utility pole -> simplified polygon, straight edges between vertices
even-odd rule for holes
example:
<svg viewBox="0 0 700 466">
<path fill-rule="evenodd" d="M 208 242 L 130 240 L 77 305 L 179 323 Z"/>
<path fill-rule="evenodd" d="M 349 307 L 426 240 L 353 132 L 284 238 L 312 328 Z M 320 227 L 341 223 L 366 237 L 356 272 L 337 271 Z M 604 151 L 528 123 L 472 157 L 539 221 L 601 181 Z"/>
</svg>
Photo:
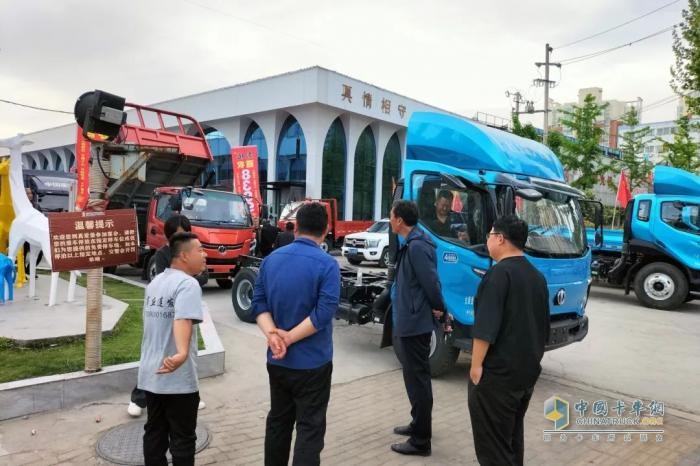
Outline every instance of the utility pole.
<svg viewBox="0 0 700 466">
<path fill-rule="evenodd" d="M 550 66 L 555 66 L 561 68 L 561 63 L 554 63 L 550 62 L 550 53 L 554 50 L 547 42 L 545 49 L 545 62 L 537 62 L 534 64 L 538 67 L 545 66 L 545 79 L 537 79 L 533 80 L 533 84 L 537 86 L 544 86 L 544 112 L 543 135 L 543 140 L 546 144 L 548 134 L 549 118 L 548 120 L 549 106 L 549 89 L 554 87 L 555 81 L 549 80 L 549 70 Z"/>
</svg>

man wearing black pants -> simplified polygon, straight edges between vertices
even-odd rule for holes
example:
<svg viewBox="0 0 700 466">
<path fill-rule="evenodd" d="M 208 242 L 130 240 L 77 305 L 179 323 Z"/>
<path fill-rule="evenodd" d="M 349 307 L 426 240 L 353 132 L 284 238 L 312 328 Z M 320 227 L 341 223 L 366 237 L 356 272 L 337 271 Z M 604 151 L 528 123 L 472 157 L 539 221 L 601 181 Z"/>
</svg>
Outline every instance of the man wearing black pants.
<svg viewBox="0 0 700 466">
<path fill-rule="evenodd" d="M 201 244 L 194 233 L 175 233 L 169 241 L 172 258 L 171 266 L 153 280 L 146 289 L 143 313 L 144 329 L 138 378 L 138 388 L 146 393 L 147 421 L 144 428 L 143 445 L 145 466 L 167 466 L 166 451 L 171 451 L 173 466 L 194 466 L 197 411 L 199 400 L 199 392 L 196 362 L 197 348 L 197 333 L 195 325 L 203 321 L 201 289 L 194 276 L 202 272 L 206 266 L 205 260 L 206 256 Z"/>
<path fill-rule="evenodd" d="M 473 344 L 468 393 L 468 402 L 477 459 L 481 465 L 522 465 L 524 460 L 524 417 L 541 369 L 540 364 L 549 332 L 549 309 L 547 284 L 543 276 L 522 254 L 529 233 L 527 223 L 512 214 L 496 220 L 488 236 L 487 245 L 490 256 L 497 262 L 482 279 L 475 298 L 475 321 L 472 332 Z"/>
<path fill-rule="evenodd" d="M 403 377 L 411 407 L 412 422 L 408 425 L 395 427 L 395 434 L 410 436 L 406 442 L 391 445 L 392 450 L 400 454 L 426 456 L 431 455 L 432 417 L 432 407 L 433 403 L 429 356 L 431 334 L 436 324 L 434 318 L 444 314 L 445 308 L 441 294 L 441 289 L 436 267 L 435 245 L 423 231 L 415 227 L 418 219 L 418 210 L 416 204 L 410 201 L 395 201 L 390 214 L 390 222 L 393 232 L 405 238 L 405 242 L 397 254 L 395 284 L 392 290 L 393 346 L 403 369 Z"/>
<path fill-rule="evenodd" d="M 326 237 L 328 220 L 325 207 L 315 202 L 302 206 L 297 213 L 297 236 L 292 244 L 275 250 L 263 260 L 256 282 L 252 304 L 257 323 L 268 340 L 267 370 L 269 375 L 271 406 L 266 423 L 265 446 L 265 466 L 287 466 L 290 454 L 292 434 L 296 423 L 296 441 L 294 446 L 293 465 L 306 466 L 319 465 L 326 429 L 326 413 L 330 395 L 333 345 L 332 338 L 333 321 L 338 307 L 340 294 L 340 271 L 337 261 L 319 247 Z"/>
</svg>

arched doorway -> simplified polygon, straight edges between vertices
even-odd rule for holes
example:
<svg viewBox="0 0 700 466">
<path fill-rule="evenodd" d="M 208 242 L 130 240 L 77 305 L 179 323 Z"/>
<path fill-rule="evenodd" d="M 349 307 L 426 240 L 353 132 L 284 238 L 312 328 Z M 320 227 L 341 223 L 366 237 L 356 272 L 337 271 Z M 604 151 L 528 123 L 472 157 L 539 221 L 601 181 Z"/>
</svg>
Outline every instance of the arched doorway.
<svg viewBox="0 0 700 466">
<path fill-rule="evenodd" d="M 338 218 L 343 218 L 345 198 L 346 146 L 345 130 L 339 117 L 330 126 L 325 139 L 323 152 L 322 179 L 322 198 L 335 198 L 338 202 Z"/>
<path fill-rule="evenodd" d="M 401 171 L 401 150 L 398 135 L 395 133 L 390 139 L 385 150 L 383 159 L 382 168 L 381 214 L 382 218 L 388 218 L 392 203 L 392 194 L 393 184 L 399 180 Z"/>
<path fill-rule="evenodd" d="M 371 220 L 373 216 L 375 185 L 376 155 L 376 146 L 374 136 L 369 125 L 362 133 L 359 138 L 355 152 L 354 169 L 353 208 L 353 219 L 358 220 Z"/>
</svg>

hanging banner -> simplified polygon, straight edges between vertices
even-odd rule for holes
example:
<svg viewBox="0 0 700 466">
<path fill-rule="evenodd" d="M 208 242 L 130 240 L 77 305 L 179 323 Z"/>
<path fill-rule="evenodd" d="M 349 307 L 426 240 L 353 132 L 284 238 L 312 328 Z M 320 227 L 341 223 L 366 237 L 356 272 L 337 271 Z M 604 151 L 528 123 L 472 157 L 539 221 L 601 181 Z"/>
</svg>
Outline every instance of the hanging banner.
<svg viewBox="0 0 700 466">
<path fill-rule="evenodd" d="M 232 163 L 234 186 L 234 192 L 245 196 L 247 202 L 251 213 L 254 219 L 259 219 L 260 215 L 261 198 L 259 181 L 258 162 L 257 145 L 235 147 L 231 149 Z"/>
<path fill-rule="evenodd" d="M 77 126 L 75 158 L 75 170 L 77 175 L 75 205 L 76 211 L 83 211 L 87 205 L 89 198 L 89 166 L 91 151 L 91 143 L 83 136 L 81 127 Z"/>
</svg>

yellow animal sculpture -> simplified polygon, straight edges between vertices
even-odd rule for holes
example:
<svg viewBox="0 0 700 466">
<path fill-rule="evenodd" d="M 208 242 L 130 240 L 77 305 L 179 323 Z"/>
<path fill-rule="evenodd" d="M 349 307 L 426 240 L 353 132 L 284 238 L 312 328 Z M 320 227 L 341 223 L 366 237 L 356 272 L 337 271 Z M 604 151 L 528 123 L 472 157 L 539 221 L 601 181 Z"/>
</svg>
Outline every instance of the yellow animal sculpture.
<svg viewBox="0 0 700 466">
<path fill-rule="evenodd" d="M 3 157 L 0 161 L 0 253 L 7 255 L 8 251 L 9 235 L 10 226 L 15 217 L 12 201 L 9 177 L 10 162 L 8 157 Z M 19 288 L 23 286 L 26 281 L 25 269 L 24 264 L 23 250 L 21 248 L 17 254 L 17 274 L 15 282 L 15 286 Z"/>
</svg>

